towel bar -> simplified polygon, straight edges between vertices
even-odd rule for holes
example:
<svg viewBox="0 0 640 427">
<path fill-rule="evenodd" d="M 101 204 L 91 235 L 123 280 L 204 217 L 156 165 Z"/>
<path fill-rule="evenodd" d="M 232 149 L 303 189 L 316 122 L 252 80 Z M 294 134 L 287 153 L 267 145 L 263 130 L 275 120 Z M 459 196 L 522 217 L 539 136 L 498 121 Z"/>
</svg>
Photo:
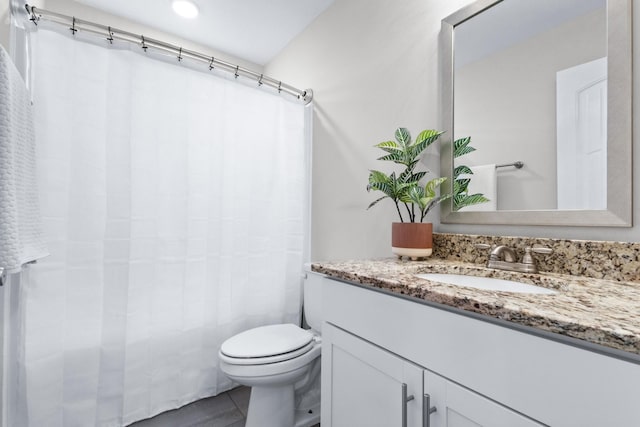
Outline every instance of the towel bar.
<svg viewBox="0 0 640 427">
<path fill-rule="evenodd" d="M 496 165 L 496 168 L 508 167 L 512 166 L 518 169 L 522 168 L 524 165 L 525 164 L 521 161 L 517 161 L 513 163 L 512 163 Z"/>
</svg>

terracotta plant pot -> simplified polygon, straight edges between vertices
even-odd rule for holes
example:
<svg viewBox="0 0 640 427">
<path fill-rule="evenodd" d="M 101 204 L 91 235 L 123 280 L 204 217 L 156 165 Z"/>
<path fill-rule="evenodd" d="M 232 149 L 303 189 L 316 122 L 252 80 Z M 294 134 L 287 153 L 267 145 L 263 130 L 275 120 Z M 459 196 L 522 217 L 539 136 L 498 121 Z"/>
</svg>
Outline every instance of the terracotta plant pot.
<svg viewBox="0 0 640 427">
<path fill-rule="evenodd" d="M 413 260 L 417 260 L 426 257 L 431 256 L 433 244 L 432 241 L 432 223 L 402 223 L 394 222 L 392 225 L 392 252 L 400 258 L 406 256 Z"/>
</svg>

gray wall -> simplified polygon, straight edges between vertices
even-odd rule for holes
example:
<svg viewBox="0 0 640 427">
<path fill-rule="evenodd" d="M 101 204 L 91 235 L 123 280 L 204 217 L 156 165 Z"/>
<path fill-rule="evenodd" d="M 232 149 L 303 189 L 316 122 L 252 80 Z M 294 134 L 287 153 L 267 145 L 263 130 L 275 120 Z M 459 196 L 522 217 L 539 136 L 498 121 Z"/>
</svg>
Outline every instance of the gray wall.
<svg viewBox="0 0 640 427">
<path fill-rule="evenodd" d="M 383 202 L 368 212 L 364 209 L 377 196 L 366 192 L 368 169 L 386 167 L 375 160 L 379 154 L 372 144 L 391 138 L 396 127 L 406 126 L 415 133 L 422 129 L 439 126 L 438 42 L 441 19 L 463 6 L 471 0 L 410 0 L 399 2 L 379 0 L 335 0 L 337 1 L 265 68 L 267 73 L 279 76 L 298 87 L 313 87 L 315 94 L 312 251 L 313 259 L 339 259 L 390 256 L 390 222 L 395 219 L 393 206 Z M 449 225 L 440 224 L 437 211 L 429 215 L 437 231 L 473 234 L 505 235 L 623 241 L 640 241 L 640 150 L 634 151 L 635 202 L 634 228 Z M 639 95 L 637 84 L 634 91 L 634 123 L 640 120 Z M 425 161 L 436 175 L 438 171 L 438 160 L 431 150 Z M 634 33 L 634 59 L 640 49 L 640 31 Z M 634 8 L 634 22 L 640 22 L 640 8 Z M 636 79 L 640 79 L 640 68 L 634 67 Z"/>
<path fill-rule="evenodd" d="M 398 2 L 383 0 L 336 0 L 334 4 L 319 17 L 277 57 L 266 66 L 266 74 L 277 75 L 295 86 L 313 88 L 315 98 L 312 207 L 312 259 L 338 259 L 389 256 L 391 222 L 397 220 L 394 205 L 385 200 L 367 212 L 368 204 L 379 197 L 379 193 L 366 193 L 368 169 L 381 169 L 390 172 L 389 165 L 375 160 L 382 153 L 372 145 L 393 138 L 395 129 L 400 126 L 407 127 L 415 137 L 420 130 L 439 127 L 438 40 L 441 19 L 471 0 L 405 0 Z M 439 158 L 437 143 L 427 151 L 426 164 L 436 175 Z M 430 221 L 437 221 L 437 211 L 430 214 Z"/>
</svg>

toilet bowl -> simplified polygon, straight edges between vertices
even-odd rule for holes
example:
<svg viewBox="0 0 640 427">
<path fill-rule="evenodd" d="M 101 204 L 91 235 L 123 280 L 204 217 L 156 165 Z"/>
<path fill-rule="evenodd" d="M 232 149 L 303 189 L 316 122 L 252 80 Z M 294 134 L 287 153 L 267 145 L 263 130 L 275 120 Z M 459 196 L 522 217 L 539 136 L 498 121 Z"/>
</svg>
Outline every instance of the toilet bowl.
<svg viewBox="0 0 640 427">
<path fill-rule="evenodd" d="M 245 331 L 230 338 L 223 343 L 219 352 L 220 367 L 223 373 L 235 382 L 252 388 L 245 427 L 307 427 L 320 423 L 320 372 L 321 332 L 321 276 L 308 273 L 304 281 L 303 294 L 306 319 L 312 329 L 303 329 L 293 324 L 280 324 L 263 326 Z"/>
</svg>

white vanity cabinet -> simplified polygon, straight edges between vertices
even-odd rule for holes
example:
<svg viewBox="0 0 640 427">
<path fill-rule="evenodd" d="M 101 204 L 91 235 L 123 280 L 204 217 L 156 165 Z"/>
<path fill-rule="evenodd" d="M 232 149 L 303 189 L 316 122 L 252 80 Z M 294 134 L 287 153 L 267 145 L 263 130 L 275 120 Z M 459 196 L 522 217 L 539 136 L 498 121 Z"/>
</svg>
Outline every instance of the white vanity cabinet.
<svg viewBox="0 0 640 427">
<path fill-rule="evenodd" d="M 360 338 L 329 324 L 323 327 L 323 401 L 322 425 L 336 427 L 460 427 L 486 426 L 507 427 L 538 427 L 542 425 L 463 387 Z M 434 408 L 430 413 L 426 412 L 427 408 Z"/>
<path fill-rule="evenodd" d="M 428 395 L 429 407 L 435 409 L 429 416 L 429 423 L 425 418 L 422 427 L 475 427 L 479 426 L 506 427 L 539 427 L 543 425 L 489 399 L 442 377 L 432 372 L 424 370 L 424 397 L 423 403 L 425 409 Z"/>
<path fill-rule="evenodd" d="M 546 425 L 556 427 L 628 427 L 640 425 L 640 365 L 454 312 L 364 287 L 325 278 L 323 288 L 323 307 L 324 313 L 322 367 L 322 427 L 403 427 L 403 412 L 406 408 L 406 426 L 451 427 L 513 427 Z M 431 406 L 437 409 L 426 421 L 423 417 L 424 395 L 429 395 Z"/>
<path fill-rule="evenodd" d="M 420 426 L 419 420 L 421 415 L 421 399 L 423 387 L 423 369 L 385 350 L 329 324 L 324 324 L 323 329 L 323 346 L 322 371 L 327 374 L 322 377 L 322 426 L 367 427 Z"/>
</svg>

